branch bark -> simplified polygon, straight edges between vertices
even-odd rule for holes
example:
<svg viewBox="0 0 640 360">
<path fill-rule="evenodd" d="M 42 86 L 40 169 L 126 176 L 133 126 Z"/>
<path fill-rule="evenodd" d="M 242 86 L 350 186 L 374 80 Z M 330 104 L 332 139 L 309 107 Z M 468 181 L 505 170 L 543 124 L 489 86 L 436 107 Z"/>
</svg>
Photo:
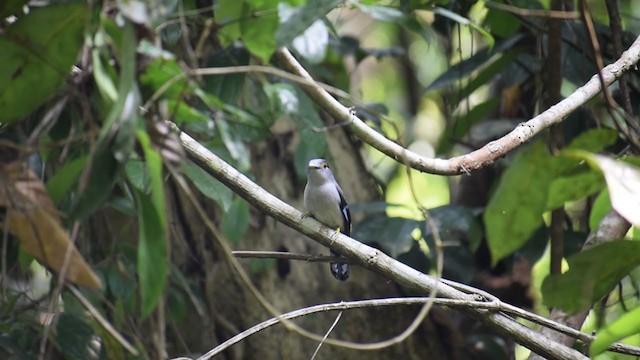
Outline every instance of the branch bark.
<svg viewBox="0 0 640 360">
<path fill-rule="evenodd" d="M 497 140 L 490 142 L 483 147 L 468 154 L 448 159 L 428 158 L 404 148 L 368 126 L 362 120 L 355 116 L 351 110 L 343 105 L 316 83 L 303 86 L 308 95 L 335 118 L 339 122 L 348 122 L 348 128 L 358 137 L 371 146 L 392 158 L 417 170 L 424 172 L 443 175 L 457 175 L 479 169 L 492 163 L 519 146 L 529 141 L 537 134 L 553 125 L 561 122 L 570 114 L 589 101 L 604 89 L 597 73 L 587 83 L 563 100 L 532 119 L 519 125 L 508 134 Z M 638 37 L 628 50 L 624 52 L 616 62 L 607 66 L 602 70 L 601 75 L 604 85 L 608 87 L 636 64 L 640 59 L 640 37 Z M 275 57 L 281 67 L 294 74 L 306 79 L 312 80 L 311 76 L 291 54 L 287 49 L 283 48 L 276 53 Z"/>
</svg>

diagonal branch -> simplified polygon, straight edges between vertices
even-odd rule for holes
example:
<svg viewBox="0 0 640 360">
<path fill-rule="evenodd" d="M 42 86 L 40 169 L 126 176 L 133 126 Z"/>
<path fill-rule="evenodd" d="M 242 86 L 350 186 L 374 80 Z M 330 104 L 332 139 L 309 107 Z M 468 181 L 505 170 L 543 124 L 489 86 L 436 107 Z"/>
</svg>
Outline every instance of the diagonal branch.
<svg viewBox="0 0 640 360">
<path fill-rule="evenodd" d="M 338 233 L 309 217 L 303 217 L 302 213 L 265 190 L 211 152 L 185 133 L 181 131 L 180 140 L 191 158 L 205 170 L 259 210 L 299 232 L 355 261 L 361 265 L 420 294 L 427 295 L 437 286 L 438 294 L 443 297 L 460 300 L 473 300 L 473 296 L 458 290 L 391 258 L 380 251 L 370 247 L 342 234 Z M 587 359 L 584 355 L 575 350 L 550 340 L 536 332 L 519 323 L 511 317 L 499 312 L 492 312 L 485 309 L 467 308 L 462 311 L 530 349 L 550 359 Z M 170 124 L 176 131 L 180 131 L 174 124 Z"/>
<path fill-rule="evenodd" d="M 608 87 L 629 70 L 640 60 L 640 37 L 638 37 L 627 51 L 622 54 L 619 60 L 603 68 L 601 72 L 602 83 L 597 75 L 593 76 L 589 81 L 566 98 L 537 116 L 526 122 L 520 124 L 508 134 L 497 140 L 490 142 L 483 147 L 468 154 L 448 159 L 428 158 L 404 148 L 368 126 L 348 108 L 344 106 L 318 85 L 314 84 L 304 85 L 304 89 L 312 99 L 335 118 L 337 122 L 349 122 L 348 126 L 351 131 L 366 143 L 397 161 L 423 172 L 445 175 L 456 175 L 479 169 L 492 163 L 519 146 L 529 141 L 537 134 L 555 124 L 562 122 L 566 117 L 589 101 L 602 91 L 602 84 Z M 311 80 L 311 76 L 291 54 L 287 49 L 283 48 L 278 51 L 275 56 L 280 66 L 293 74 Z"/>
</svg>

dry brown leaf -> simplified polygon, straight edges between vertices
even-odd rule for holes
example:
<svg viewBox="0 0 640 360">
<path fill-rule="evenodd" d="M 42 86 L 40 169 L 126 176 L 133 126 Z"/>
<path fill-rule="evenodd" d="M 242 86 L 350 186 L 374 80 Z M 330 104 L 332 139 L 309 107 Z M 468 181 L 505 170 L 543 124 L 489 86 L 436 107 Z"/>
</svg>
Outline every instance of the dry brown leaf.
<svg viewBox="0 0 640 360">
<path fill-rule="evenodd" d="M 44 185 L 33 171 L 22 162 L 14 162 L 0 165 L 0 206 L 6 207 L 6 218 L 4 224 L 6 230 L 17 238 L 25 251 L 57 273 L 63 268 L 67 248 L 70 251 L 66 279 L 73 283 L 92 289 L 101 289 L 101 281 L 86 262 L 70 240 L 67 233 L 61 224 L 59 214 L 48 195 Z"/>
</svg>

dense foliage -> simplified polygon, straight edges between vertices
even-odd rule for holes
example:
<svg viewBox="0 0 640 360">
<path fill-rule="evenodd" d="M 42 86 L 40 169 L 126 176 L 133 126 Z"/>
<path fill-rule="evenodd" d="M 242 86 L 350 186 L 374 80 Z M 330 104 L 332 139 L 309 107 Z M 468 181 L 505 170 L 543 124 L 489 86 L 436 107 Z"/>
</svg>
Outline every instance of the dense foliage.
<svg viewBox="0 0 640 360">
<path fill-rule="evenodd" d="M 591 101 L 491 165 L 453 178 L 422 173 L 374 149 L 306 92 L 304 79 L 286 74 L 275 53 L 286 46 L 313 78 L 375 131 L 425 157 L 451 158 L 482 148 L 574 93 L 605 66 L 618 60 L 640 34 L 640 7 L 634 0 L 401 1 L 272 0 L 42 1 L 13 0 L 0 2 L 0 203 L 3 227 L 0 350 L 1 358 L 155 358 L 205 352 L 219 344 L 211 339 L 180 339 L 181 329 L 209 326 L 190 322 L 212 305 L 208 297 L 226 300 L 206 283 L 213 265 L 195 257 L 210 250 L 216 262 L 228 263 L 228 247 L 245 249 L 255 244 L 247 240 L 273 227 L 256 209 L 188 158 L 172 123 L 251 179 L 269 179 L 259 185 L 299 206 L 309 158 L 327 157 L 346 187 L 356 221 L 352 236 L 423 272 L 437 274 L 437 254 L 443 255 L 442 277 L 484 289 L 511 304 L 545 314 L 551 306 L 572 314 L 592 309 L 584 329 L 599 334 L 590 351 L 594 356 L 624 337 L 636 344 L 640 314 L 637 277 L 640 249 L 635 225 L 639 227 L 640 143 L 640 80 L 635 69 Z M 245 263 L 265 292 L 289 273 L 288 262 L 258 259 Z M 470 341 L 489 344 L 479 358 L 500 359 L 513 349 L 495 334 L 462 328 Z M 585 243 L 612 213 L 629 222 L 620 235 L 599 234 L 604 244 Z M 188 202 L 206 203 L 210 225 L 202 214 L 176 211 Z M 240 332 L 245 324 L 214 320 Z M 224 240 L 201 246 L 195 238 Z M 233 280 L 218 276 L 217 280 L 231 285 Z M 102 313 L 102 321 L 88 313 Z"/>
</svg>

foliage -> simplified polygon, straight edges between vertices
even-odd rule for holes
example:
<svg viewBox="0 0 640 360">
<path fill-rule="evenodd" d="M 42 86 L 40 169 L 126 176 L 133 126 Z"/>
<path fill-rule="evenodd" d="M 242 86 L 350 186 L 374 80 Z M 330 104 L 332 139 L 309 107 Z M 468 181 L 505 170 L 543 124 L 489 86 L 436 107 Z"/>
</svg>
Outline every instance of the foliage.
<svg viewBox="0 0 640 360">
<path fill-rule="evenodd" d="M 593 354 L 603 352 L 610 343 L 638 333 L 638 307 L 626 308 L 626 299 L 608 295 L 623 281 L 639 286 L 631 275 L 638 264 L 637 235 L 577 252 L 611 208 L 638 227 L 640 159 L 618 154 L 637 154 L 638 76 L 626 76 L 629 101 L 619 85 L 609 90 L 614 100 L 633 111 L 626 114 L 599 96 L 551 130 L 513 152 L 492 167 L 452 181 L 412 171 L 352 139 L 348 151 L 338 147 L 334 131 L 349 131 L 334 123 L 298 81 L 273 74 L 273 55 L 281 46 L 288 46 L 314 78 L 338 90 L 332 93 L 381 134 L 416 152 L 446 158 L 476 150 L 538 114 L 546 105 L 551 67 L 562 79 L 561 95 L 566 96 L 597 73 L 589 34 L 580 21 L 563 21 L 558 34 L 545 35 L 547 18 L 518 15 L 513 3 L 526 12 L 548 10 L 548 1 L 533 0 L 486 2 L 437 0 L 361 1 L 288 0 L 206 1 L 187 0 L 91 2 L 53 1 L 34 6 L 22 0 L 0 1 L 0 207 L 9 245 L 3 245 L 3 277 L 25 270 L 32 258 L 58 275 L 67 256 L 66 280 L 89 289 L 84 293 L 110 322 L 133 341 L 139 353 L 153 358 L 153 340 L 144 338 L 143 323 L 161 312 L 179 324 L 192 308 L 202 312 L 206 289 L 202 275 L 193 275 L 172 255 L 174 212 L 177 203 L 186 203 L 172 179 L 183 174 L 210 205 L 212 219 L 233 247 L 243 247 L 259 222 L 254 208 L 182 154 L 177 136 L 163 121 L 168 119 L 252 179 L 266 148 L 290 177 L 275 178 L 271 188 L 286 194 L 286 185 L 303 188 L 308 159 L 323 156 L 333 160 L 360 157 L 377 180 L 386 200 L 351 204 L 358 220 L 352 236 L 427 274 L 437 269 L 437 253 L 444 257 L 442 277 L 501 293 L 502 300 L 534 308 L 541 304 L 574 312 L 589 309 L 598 301 L 615 305 L 595 315 L 607 320 L 592 347 Z M 122 358 L 125 348 L 64 291 L 64 311 L 52 328 L 51 345 L 67 358 Z M 40 309 L 18 291 L 4 283 L 0 314 L 0 356 L 33 357 L 47 326 L 36 321 Z M 619 34 L 624 51 L 640 33 L 631 1 L 620 0 L 623 32 L 615 35 L 597 1 L 589 1 L 604 63 L 610 63 L 620 57 L 612 45 Z M 546 276 L 541 289 L 542 299 L 531 298 L 532 266 L 550 260 L 546 248 L 555 225 L 565 236 L 566 273 Z M 110 235 L 117 240 L 103 244 L 81 229 L 95 225 L 103 214 L 123 221 Z M 465 328 L 465 337 L 493 344 L 486 358 L 501 358 L 506 348 L 496 336 Z M 252 275 L 258 277 L 277 271 L 286 275 L 276 260 L 254 261 Z M 562 62 L 548 67 L 550 37 L 562 41 Z M 552 225 L 550 211 L 565 208 L 566 223 Z M 186 352 L 178 340 L 169 339 L 167 346 L 178 355 Z M 58 280 L 53 279 L 42 297 L 52 301 Z M 103 345 L 98 353 L 92 348 L 95 338 Z M 187 215 L 180 222 L 196 221 Z M 490 288 L 501 281 L 505 288 Z M 212 344 L 199 344 L 199 352 Z"/>
</svg>

